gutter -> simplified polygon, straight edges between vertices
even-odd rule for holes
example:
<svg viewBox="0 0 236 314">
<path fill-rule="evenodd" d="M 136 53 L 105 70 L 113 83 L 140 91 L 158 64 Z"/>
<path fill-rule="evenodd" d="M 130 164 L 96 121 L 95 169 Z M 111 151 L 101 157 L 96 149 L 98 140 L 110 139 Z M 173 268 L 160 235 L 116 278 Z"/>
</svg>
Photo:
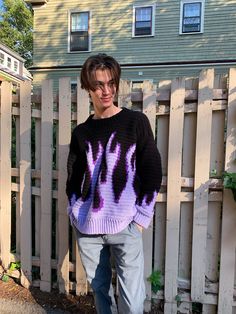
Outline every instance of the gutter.
<svg viewBox="0 0 236 314">
<path fill-rule="evenodd" d="M 213 66 L 236 66 L 236 60 L 234 59 L 232 60 L 220 60 L 198 61 L 189 61 L 191 62 L 184 61 L 176 62 L 154 63 L 149 63 L 129 64 L 131 63 L 125 64 L 120 64 L 121 68 L 128 69 L 152 68 L 175 68 L 179 67 L 184 68 L 194 67 Z M 73 70 L 77 70 L 82 68 L 82 65 L 60 65 L 58 66 L 34 67 L 34 66 L 29 68 L 30 71 L 67 71 L 68 69 Z"/>
</svg>

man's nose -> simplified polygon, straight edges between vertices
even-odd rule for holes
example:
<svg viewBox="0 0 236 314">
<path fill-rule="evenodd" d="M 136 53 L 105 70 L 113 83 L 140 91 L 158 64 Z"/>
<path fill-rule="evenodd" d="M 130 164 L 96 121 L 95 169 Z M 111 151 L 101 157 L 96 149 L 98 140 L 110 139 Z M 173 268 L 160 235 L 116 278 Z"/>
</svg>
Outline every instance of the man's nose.
<svg viewBox="0 0 236 314">
<path fill-rule="evenodd" d="M 104 84 L 103 91 L 103 93 L 108 94 L 110 91 L 110 86 L 108 84 Z"/>
</svg>

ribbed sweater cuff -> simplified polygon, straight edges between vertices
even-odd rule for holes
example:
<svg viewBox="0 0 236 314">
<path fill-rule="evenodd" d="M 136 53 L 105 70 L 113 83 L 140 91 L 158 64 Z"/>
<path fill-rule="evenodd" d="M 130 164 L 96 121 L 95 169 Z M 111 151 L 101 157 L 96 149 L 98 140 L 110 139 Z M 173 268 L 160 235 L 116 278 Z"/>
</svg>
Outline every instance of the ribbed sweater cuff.
<svg viewBox="0 0 236 314">
<path fill-rule="evenodd" d="M 133 219 L 135 222 L 136 223 L 140 225 L 145 228 L 149 228 L 148 227 L 152 219 L 153 215 L 152 213 L 151 216 L 148 216 L 144 214 L 137 208 L 137 212 Z"/>
</svg>

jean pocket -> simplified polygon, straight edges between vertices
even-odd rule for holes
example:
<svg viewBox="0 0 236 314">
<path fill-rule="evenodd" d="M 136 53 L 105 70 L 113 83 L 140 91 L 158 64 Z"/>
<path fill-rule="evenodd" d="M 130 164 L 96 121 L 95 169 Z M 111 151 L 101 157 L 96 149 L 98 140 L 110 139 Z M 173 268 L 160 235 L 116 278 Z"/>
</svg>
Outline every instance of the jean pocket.
<svg viewBox="0 0 236 314">
<path fill-rule="evenodd" d="M 130 223 L 131 230 L 136 234 L 140 236 L 141 234 L 142 236 L 142 232 L 139 228 L 137 224 L 133 221 Z"/>
</svg>

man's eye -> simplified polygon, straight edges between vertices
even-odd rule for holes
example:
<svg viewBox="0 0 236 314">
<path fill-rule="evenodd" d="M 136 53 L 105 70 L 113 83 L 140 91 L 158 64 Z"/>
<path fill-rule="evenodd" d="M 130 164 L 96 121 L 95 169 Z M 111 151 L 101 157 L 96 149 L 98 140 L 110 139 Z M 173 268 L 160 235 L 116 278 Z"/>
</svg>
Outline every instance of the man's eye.
<svg viewBox="0 0 236 314">
<path fill-rule="evenodd" d="M 95 84 L 96 88 L 102 88 L 103 87 L 101 83 L 99 83 L 99 82 Z"/>
</svg>

